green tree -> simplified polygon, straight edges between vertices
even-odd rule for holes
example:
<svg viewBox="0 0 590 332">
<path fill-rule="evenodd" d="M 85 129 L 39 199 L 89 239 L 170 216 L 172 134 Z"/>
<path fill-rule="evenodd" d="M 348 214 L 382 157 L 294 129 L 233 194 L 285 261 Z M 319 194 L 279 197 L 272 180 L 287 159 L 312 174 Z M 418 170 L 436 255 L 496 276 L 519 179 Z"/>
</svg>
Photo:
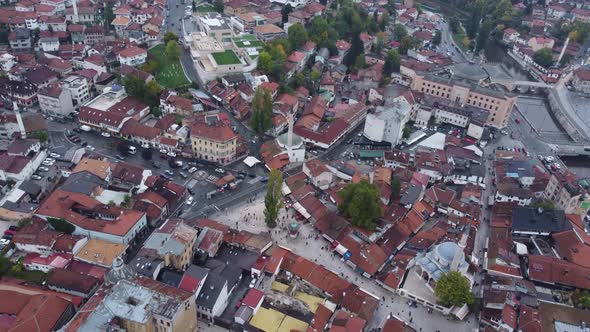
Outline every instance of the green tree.
<svg viewBox="0 0 590 332">
<path fill-rule="evenodd" d="M 214 3 L 214 9 L 216 12 L 223 13 L 224 9 L 224 4 L 223 0 L 215 0 Z"/>
<path fill-rule="evenodd" d="M 111 30 L 111 23 L 115 18 L 115 16 L 113 10 L 113 4 L 109 2 L 107 2 L 104 9 L 103 16 L 103 21 L 104 27 L 107 31 Z"/>
<path fill-rule="evenodd" d="M 35 138 L 39 140 L 39 141 L 43 143 L 48 141 L 47 140 L 49 139 L 49 135 L 48 135 L 47 131 L 37 131 L 35 134 Z"/>
<path fill-rule="evenodd" d="M 480 27 L 477 37 L 476 44 L 476 48 L 475 52 L 478 53 L 482 50 L 484 50 L 487 44 L 492 27 L 492 23 L 490 20 L 486 20 Z"/>
<path fill-rule="evenodd" d="M 349 67 L 355 64 L 355 62 L 358 56 L 363 53 L 364 49 L 364 46 L 360 38 L 360 33 L 358 33 L 354 35 L 354 36 L 351 43 L 351 46 L 348 52 L 345 56 L 343 60 L 343 63 Z"/>
<path fill-rule="evenodd" d="M 48 223 L 51 225 L 54 230 L 68 234 L 72 234 L 75 230 L 75 226 L 74 226 L 65 220 L 60 218 L 59 219 L 55 218 L 47 218 Z"/>
<path fill-rule="evenodd" d="M 432 41 L 433 45 L 437 46 L 440 45 L 440 44 L 442 40 L 442 35 L 440 30 L 437 30 L 434 35 Z"/>
<path fill-rule="evenodd" d="M 154 58 L 152 58 L 148 60 L 147 63 L 142 66 L 142 70 L 149 73 L 154 74 L 157 72 L 160 66 L 159 62 Z"/>
<path fill-rule="evenodd" d="M 399 177 L 397 176 L 392 176 L 391 179 L 391 183 L 390 183 L 392 195 L 395 198 L 399 197 L 401 189 L 401 182 Z"/>
<path fill-rule="evenodd" d="M 312 20 L 309 35 L 314 42 L 320 47 L 327 47 L 330 45 L 334 45 L 338 38 L 338 34 L 334 27 L 330 25 L 326 19 L 320 16 L 315 16 Z"/>
<path fill-rule="evenodd" d="M 264 213 L 265 217 L 265 221 L 268 227 L 272 228 L 276 227 L 277 223 L 276 221 L 280 210 L 282 206 L 282 194 L 281 190 L 283 181 L 283 174 L 278 170 L 272 168 L 268 176 L 267 191 L 265 198 L 265 208 Z"/>
<path fill-rule="evenodd" d="M 357 57 L 354 64 L 354 68 L 357 70 L 365 68 L 366 64 L 365 55 L 362 53 L 357 56 Z"/>
<path fill-rule="evenodd" d="M 394 30 L 393 35 L 395 40 L 401 42 L 402 38 L 408 36 L 407 30 L 406 29 L 404 25 L 400 24 L 396 24 Z"/>
<path fill-rule="evenodd" d="M 151 108 L 150 106 L 150 114 L 157 118 L 161 117 L 162 116 L 162 112 L 160 108 L 161 107 L 156 106 L 152 106 Z"/>
<path fill-rule="evenodd" d="M 28 218 L 27 218 L 19 220 L 17 226 L 19 229 L 28 225 L 32 223 L 32 219 Z"/>
<path fill-rule="evenodd" d="M 130 195 L 126 195 L 125 194 L 124 199 L 122 203 L 122 206 L 125 208 L 130 208 L 131 204 L 131 197 Z"/>
<path fill-rule="evenodd" d="M 300 48 L 308 39 L 308 35 L 305 29 L 302 24 L 298 23 L 291 25 L 288 29 L 288 38 L 289 46 L 290 50 L 296 50 Z"/>
<path fill-rule="evenodd" d="M 571 297 L 574 299 L 575 306 L 581 309 L 590 309 L 590 294 L 587 290 L 581 291 L 578 288 Z"/>
<path fill-rule="evenodd" d="M 386 76 L 390 76 L 392 72 L 399 72 L 400 68 L 401 60 L 400 56 L 397 50 L 393 49 L 387 52 L 387 54 L 383 70 L 386 75 Z"/>
<path fill-rule="evenodd" d="M 404 127 L 402 136 L 404 139 L 408 139 L 410 137 L 411 131 L 410 127 L 406 126 L 407 127 Z"/>
<path fill-rule="evenodd" d="M 414 45 L 414 41 L 412 37 L 407 35 L 401 39 L 399 48 L 398 49 L 399 53 L 405 55 L 407 54 L 408 50 L 412 49 Z"/>
<path fill-rule="evenodd" d="M 338 193 L 343 202 L 338 207 L 340 212 L 345 216 L 350 219 L 352 224 L 361 227 L 371 230 L 377 226 L 377 220 L 383 215 L 379 202 L 380 202 L 379 193 L 377 186 L 365 180 L 359 181 L 361 182 L 348 184 L 348 185 Z"/>
<path fill-rule="evenodd" d="M 458 272 L 454 271 L 451 271 L 443 276 L 436 282 L 435 294 L 439 302 L 446 307 L 453 306 L 457 306 L 459 307 L 465 304 L 470 305 L 475 301 L 470 289 L 469 280 Z"/>
<path fill-rule="evenodd" d="M 170 32 L 170 31 L 166 33 L 164 37 L 164 42 L 166 45 L 171 41 L 178 41 L 178 37 L 174 32 Z"/>
<path fill-rule="evenodd" d="M 126 92 L 130 95 L 138 98 L 143 100 L 146 94 L 147 89 L 144 81 L 134 75 L 128 75 L 123 79 L 123 83 Z"/>
<path fill-rule="evenodd" d="M 468 37 L 472 39 L 476 37 L 477 33 L 479 30 L 480 23 L 482 16 L 485 4 L 485 0 L 477 0 L 472 6 L 470 19 L 467 25 L 467 33 Z"/>
<path fill-rule="evenodd" d="M 180 48 L 177 42 L 175 41 L 170 41 L 166 44 L 165 53 L 166 57 L 170 58 L 173 62 L 179 59 L 180 53 Z"/>
<path fill-rule="evenodd" d="M 388 11 L 385 11 L 382 15 L 381 19 L 379 23 L 379 27 L 381 31 L 385 31 L 386 30 L 389 23 L 390 16 Z"/>
<path fill-rule="evenodd" d="M 272 59 L 271 55 L 267 52 L 265 51 L 261 51 L 258 57 L 257 69 L 263 71 L 261 72 L 267 73 L 269 72 L 272 66 Z"/>
<path fill-rule="evenodd" d="M 555 204 L 553 201 L 545 199 L 535 202 L 532 206 L 532 207 L 536 208 L 549 209 L 553 209 L 555 208 Z"/>
<path fill-rule="evenodd" d="M 553 57 L 552 50 L 549 48 L 542 48 L 534 53 L 533 58 L 534 61 L 538 64 L 544 67 L 548 67 L 552 65 L 553 61 Z"/>
<path fill-rule="evenodd" d="M 271 128 L 272 124 L 272 98 L 269 91 L 259 87 L 256 92 L 253 98 L 252 103 L 252 112 L 250 122 L 251 127 L 253 131 L 262 136 L 267 130 Z"/>
<path fill-rule="evenodd" d="M 429 119 L 427 125 L 429 128 L 434 127 L 436 123 L 436 119 L 434 115 L 435 114 L 432 114 Z"/>
</svg>

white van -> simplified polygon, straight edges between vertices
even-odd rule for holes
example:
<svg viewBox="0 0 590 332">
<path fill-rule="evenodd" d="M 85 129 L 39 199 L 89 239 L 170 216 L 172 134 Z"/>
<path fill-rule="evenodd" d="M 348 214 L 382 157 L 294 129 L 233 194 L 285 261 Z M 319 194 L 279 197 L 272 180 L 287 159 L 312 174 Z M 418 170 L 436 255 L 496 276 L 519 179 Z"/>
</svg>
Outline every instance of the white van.
<svg viewBox="0 0 590 332">
<path fill-rule="evenodd" d="M 80 128 L 80 130 L 87 132 L 90 132 L 91 131 L 91 127 L 90 127 L 86 125 L 81 125 Z"/>
<path fill-rule="evenodd" d="M 131 154 L 136 154 L 137 150 L 135 146 L 129 146 L 129 148 L 128 152 Z"/>
</svg>

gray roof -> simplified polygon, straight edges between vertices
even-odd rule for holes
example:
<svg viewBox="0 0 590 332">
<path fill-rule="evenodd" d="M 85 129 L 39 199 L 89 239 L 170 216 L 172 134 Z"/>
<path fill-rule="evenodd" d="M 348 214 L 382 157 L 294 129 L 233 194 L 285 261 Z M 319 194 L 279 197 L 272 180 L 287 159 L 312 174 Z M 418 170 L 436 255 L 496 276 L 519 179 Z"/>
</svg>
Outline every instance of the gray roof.
<svg viewBox="0 0 590 332">
<path fill-rule="evenodd" d="M 34 211 L 38 208 L 38 204 L 23 202 L 16 203 L 10 201 L 6 201 L 1 207 L 11 211 L 12 211 L 24 213 L 30 213 Z"/>
<path fill-rule="evenodd" d="M 75 173 L 70 175 L 62 186 L 61 189 L 65 191 L 84 194 L 88 195 L 92 193 L 96 187 L 102 186 L 106 183 L 97 176 L 91 173 L 86 171 Z"/>
<path fill-rule="evenodd" d="M 259 254 L 255 252 L 247 250 L 243 248 L 239 248 L 231 246 L 221 246 L 216 255 L 216 259 L 228 265 L 238 267 L 245 271 L 249 271 L 258 258 Z"/>
<path fill-rule="evenodd" d="M 160 274 L 158 278 L 158 281 L 171 286 L 174 287 L 178 287 L 182 279 L 183 274 L 181 273 L 170 270 L 163 270 Z"/>
<path fill-rule="evenodd" d="M 248 322 L 250 318 L 251 318 L 253 313 L 253 309 L 246 305 L 242 305 L 236 312 L 234 316 L 235 317 L 240 317 L 243 321 Z"/>
<path fill-rule="evenodd" d="M 176 255 L 180 255 L 184 252 L 185 248 L 184 244 L 175 239 L 171 234 L 154 232 L 148 239 L 145 243 L 143 247 L 156 250 L 158 254 L 162 256 L 168 253 Z"/>
<path fill-rule="evenodd" d="M 563 210 L 534 208 L 528 207 L 519 207 L 512 210 L 512 228 L 513 232 L 553 233 L 560 232 L 572 229 L 572 225 L 566 218 Z"/>
<path fill-rule="evenodd" d="M 155 257 L 146 256 L 138 255 L 128 265 L 137 273 L 150 278 L 153 278 L 154 273 L 157 268 L 163 261 L 162 259 Z"/>
<path fill-rule="evenodd" d="M 207 308 L 212 309 L 217 301 L 221 292 L 221 291 L 226 284 L 227 280 L 219 276 L 214 275 L 208 277 L 205 282 L 196 300 L 197 305 Z"/>
<path fill-rule="evenodd" d="M 512 161 L 507 161 L 506 166 L 506 173 L 515 173 L 519 175 L 519 177 L 527 176 L 528 177 L 534 177 L 535 175 L 533 170 L 533 166 L 530 161 L 526 160 L 510 160 Z"/>
<path fill-rule="evenodd" d="M 209 270 L 205 268 L 195 265 L 191 265 L 184 273 L 198 280 L 204 280 L 207 276 L 209 274 Z"/>
<path fill-rule="evenodd" d="M 26 193 L 34 197 L 38 196 L 41 192 L 42 190 L 41 186 L 38 185 L 32 181 L 28 180 L 25 181 L 23 181 L 18 188 L 22 190 Z"/>
<path fill-rule="evenodd" d="M 407 191 L 403 193 L 402 197 L 400 199 L 400 204 L 403 205 L 413 204 L 419 197 L 421 192 L 422 192 L 422 187 L 420 186 L 412 185 L 408 187 Z"/>
</svg>

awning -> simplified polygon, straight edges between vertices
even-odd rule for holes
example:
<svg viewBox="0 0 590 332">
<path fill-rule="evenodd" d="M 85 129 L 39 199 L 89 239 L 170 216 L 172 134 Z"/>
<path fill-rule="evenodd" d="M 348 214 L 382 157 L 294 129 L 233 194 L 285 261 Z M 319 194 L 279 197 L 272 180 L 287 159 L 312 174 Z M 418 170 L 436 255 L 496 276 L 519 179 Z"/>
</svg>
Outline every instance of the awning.
<svg viewBox="0 0 590 332">
<path fill-rule="evenodd" d="M 384 151 L 380 150 L 360 150 L 359 153 L 359 157 L 362 158 L 383 158 L 384 156 Z"/>
<path fill-rule="evenodd" d="M 300 203 L 297 202 L 293 204 L 293 208 L 302 215 L 305 219 L 309 219 L 311 216 L 307 211 Z"/>
<path fill-rule="evenodd" d="M 258 163 L 262 162 L 256 158 L 252 156 L 249 156 L 244 159 L 244 163 L 249 167 L 252 167 Z"/>
<path fill-rule="evenodd" d="M 452 311 L 455 316 L 460 320 L 462 320 L 466 317 L 469 312 L 469 309 L 467 305 L 465 303 L 461 308 L 455 307 Z"/>
</svg>

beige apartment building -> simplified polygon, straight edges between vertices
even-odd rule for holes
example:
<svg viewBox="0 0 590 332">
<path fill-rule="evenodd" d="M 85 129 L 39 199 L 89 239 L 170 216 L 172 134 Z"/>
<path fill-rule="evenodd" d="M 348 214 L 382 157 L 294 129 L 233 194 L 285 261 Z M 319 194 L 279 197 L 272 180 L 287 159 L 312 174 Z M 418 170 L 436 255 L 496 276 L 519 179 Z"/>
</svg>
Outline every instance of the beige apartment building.
<svg viewBox="0 0 590 332">
<path fill-rule="evenodd" d="M 556 208 L 564 210 L 565 214 L 575 213 L 580 204 L 580 200 L 582 192 L 578 184 L 569 180 L 567 174 L 553 173 L 546 187 L 544 194 L 545 198 L 552 200 L 555 204 Z"/>
<path fill-rule="evenodd" d="M 198 118 L 191 126 L 191 138 L 193 154 L 197 158 L 222 164 L 227 164 L 235 160 L 237 156 L 238 139 L 238 135 L 233 131 L 231 127 L 219 119 L 218 115 L 206 115 Z"/>
<path fill-rule="evenodd" d="M 448 99 L 459 104 L 465 104 L 485 109 L 489 111 L 489 116 L 486 125 L 492 126 L 498 128 L 505 128 L 516 100 L 516 96 L 507 95 L 502 92 L 467 83 L 460 81 L 427 74 L 429 75 L 415 75 L 411 85 L 411 90 L 423 93 L 427 95 Z"/>
</svg>

